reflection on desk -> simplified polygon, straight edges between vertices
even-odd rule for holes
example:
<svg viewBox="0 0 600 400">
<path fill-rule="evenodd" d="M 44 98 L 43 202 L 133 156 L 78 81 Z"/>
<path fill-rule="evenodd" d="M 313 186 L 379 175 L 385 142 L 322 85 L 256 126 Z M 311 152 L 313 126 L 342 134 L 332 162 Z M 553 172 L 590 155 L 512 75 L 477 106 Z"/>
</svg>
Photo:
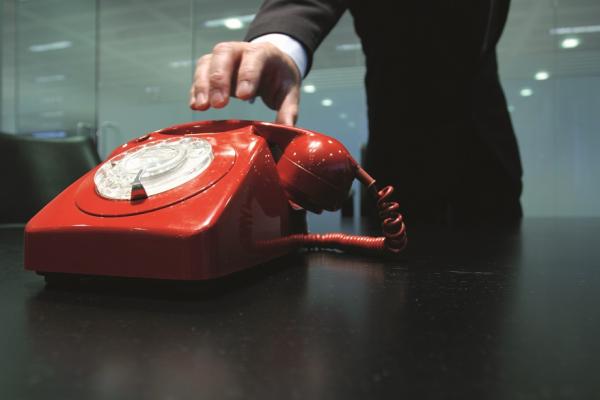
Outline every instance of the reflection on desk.
<svg viewBox="0 0 600 400">
<path fill-rule="evenodd" d="M 411 233 L 411 248 L 398 260 L 378 260 L 363 256 L 312 252 L 290 255 L 262 267 L 214 282 L 177 286 L 157 282 L 137 281 L 91 280 L 70 288 L 45 288 L 42 278 L 22 270 L 22 228 L 0 228 L 0 308 L 4 329 L 0 330 L 0 392 L 3 398 L 100 398 L 123 399 L 182 398 L 299 399 L 340 398 L 472 398 L 489 399 L 542 398 L 598 398 L 600 387 L 595 372 L 600 361 L 600 321 L 596 308 L 600 301 L 600 276 L 599 219 L 526 219 L 520 229 L 497 231 L 477 229 L 458 231 L 431 228 Z"/>
</svg>

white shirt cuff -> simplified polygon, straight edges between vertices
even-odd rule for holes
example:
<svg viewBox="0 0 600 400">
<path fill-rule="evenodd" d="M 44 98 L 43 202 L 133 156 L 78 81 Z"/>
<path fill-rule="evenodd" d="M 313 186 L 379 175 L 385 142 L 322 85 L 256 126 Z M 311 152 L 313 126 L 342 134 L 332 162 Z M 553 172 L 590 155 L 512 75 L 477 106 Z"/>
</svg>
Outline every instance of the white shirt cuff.
<svg viewBox="0 0 600 400">
<path fill-rule="evenodd" d="M 279 33 L 271 33 L 255 38 L 250 42 L 253 43 L 267 42 L 272 44 L 280 50 L 292 58 L 296 65 L 300 73 L 300 76 L 303 78 L 306 72 L 308 57 L 304 47 L 295 39 L 287 35 Z"/>
</svg>

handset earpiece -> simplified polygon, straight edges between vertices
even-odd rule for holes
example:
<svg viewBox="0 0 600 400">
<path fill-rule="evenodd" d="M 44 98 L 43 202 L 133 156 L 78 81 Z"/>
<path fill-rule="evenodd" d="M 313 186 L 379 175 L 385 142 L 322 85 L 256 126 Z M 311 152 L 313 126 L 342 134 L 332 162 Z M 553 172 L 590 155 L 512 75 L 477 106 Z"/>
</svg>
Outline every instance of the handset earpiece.
<svg viewBox="0 0 600 400">
<path fill-rule="evenodd" d="M 282 187 L 292 202 L 312 212 L 320 213 L 324 210 L 333 211 L 340 209 L 347 197 L 353 181 L 356 176 L 357 165 L 347 149 L 336 139 L 321 134 L 309 132 L 297 136 L 287 144 L 277 164 L 277 169 Z"/>
<path fill-rule="evenodd" d="M 313 212 L 320 213 L 324 210 L 333 211 L 340 209 L 347 197 L 354 178 L 357 177 L 357 164 L 343 144 L 335 139 L 320 133 L 293 127 L 264 122 L 254 122 L 253 127 L 254 133 L 265 138 L 271 145 L 275 145 L 283 151 L 277 160 L 277 170 L 281 185 L 292 203 Z"/>
</svg>

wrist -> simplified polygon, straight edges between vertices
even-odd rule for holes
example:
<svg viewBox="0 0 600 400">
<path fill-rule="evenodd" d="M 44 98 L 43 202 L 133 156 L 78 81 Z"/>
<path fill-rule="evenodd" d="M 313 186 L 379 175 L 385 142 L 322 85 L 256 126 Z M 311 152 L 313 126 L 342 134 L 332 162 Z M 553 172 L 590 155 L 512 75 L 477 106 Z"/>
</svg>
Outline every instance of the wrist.
<svg viewBox="0 0 600 400">
<path fill-rule="evenodd" d="M 271 33 L 259 37 L 252 40 L 251 43 L 258 43 L 265 42 L 270 43 L 291 58 L 298 70 L 301 80 L 304 76 L 307 69 L 308 57 L 305 49 L 299 42 L 286 34 L 278 33 Z"/>
</svg>

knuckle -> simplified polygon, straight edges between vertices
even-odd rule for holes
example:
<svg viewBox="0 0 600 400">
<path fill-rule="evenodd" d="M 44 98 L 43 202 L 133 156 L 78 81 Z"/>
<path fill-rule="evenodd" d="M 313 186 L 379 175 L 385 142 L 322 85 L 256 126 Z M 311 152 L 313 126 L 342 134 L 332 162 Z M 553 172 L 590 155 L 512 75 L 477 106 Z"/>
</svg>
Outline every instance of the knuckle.
<svg viewBox="0 0 600 400">
<path fill-rule="evenodd" d="M 193 77 L 194 81 L 199 81 L 204 80 L 206 76 L 209 69 L 209 65 L 205 64 L 201 66 L 198 66 L 194 71 L 194 73 Z"/>
<path fill-rule="evenodd" d="M 276 46 L 272 43 L 264 42 L 266 43 L 261 43 L 263 46 L 261 50 L 264 53 L 265 57 L 274 57 L 278 55 L 278 54 L 282 54 L 278 47 Z"/>
<path fill-rule="evenodd" d="M 193 85 L 194 85 L 195 89 L 198 91 L 206 89 L 210 86 L 210 81 L 206 79 L 202 80 L 196 80 Z"/>
<path fill-rule="evenodd" d="M 257 52 L 267 52 L 271 51 L 276 48 L 272 43 L 268 42 L 260 42 L 258 43 L 251 43 L 252 47 L 248 48 L 251 49 Z"/>
<path fill-rule="evenodd" d="M 262 49 L 249 48 L 245 49 L 242 56 L 244 61 L 249 62 L 247 61 L 254 63 L 262 63 L 267 55 L 267 54 L 269 54 Z"/>
<path fill-rule="evenodd" d="M 196 66 L 198 67 L 205 64 L 210 61 L 211 55 L 209 54 L 205 54 L 196 60 Z"/>
<path fill-rule="evenodd" d="M 239 68 L 238 74 L 239 78 L 253 78 L 257 77 L 260 73 L 260 72 L 256 67 L 252 66 L 243 66 Z"/>
<path fill-rule="evenodd" d="M 224 71 L 220 70 L 216 70 L 218 71 L 212 71 L 209 76 L 209 80 L 211 84 L 225 84 L 227 81 L 227 76 Z"/>
<path fill-rule="evenodd" d="M 196 79 L 192 82 L 192 85 L 191 90 L 197 92 L 202 90 L 206 87 L 208 83 L 206 80 Z"/>
<path fill-rule="evenodd" d="M 244 50 L 245 55 L 246 54 L 253 54 L 262 52 L 266 49 L 264 45 L 268 43 L 260 42 L 258 43 L 248 43 Z"/>
<path fill-rule="evenodd" d="M 215 45 L 213 49 L 213 53 L 224 53 L 229 52 L 233 50 L 233 43 L 229 42 L 220 42 Z"/>
</svg>

